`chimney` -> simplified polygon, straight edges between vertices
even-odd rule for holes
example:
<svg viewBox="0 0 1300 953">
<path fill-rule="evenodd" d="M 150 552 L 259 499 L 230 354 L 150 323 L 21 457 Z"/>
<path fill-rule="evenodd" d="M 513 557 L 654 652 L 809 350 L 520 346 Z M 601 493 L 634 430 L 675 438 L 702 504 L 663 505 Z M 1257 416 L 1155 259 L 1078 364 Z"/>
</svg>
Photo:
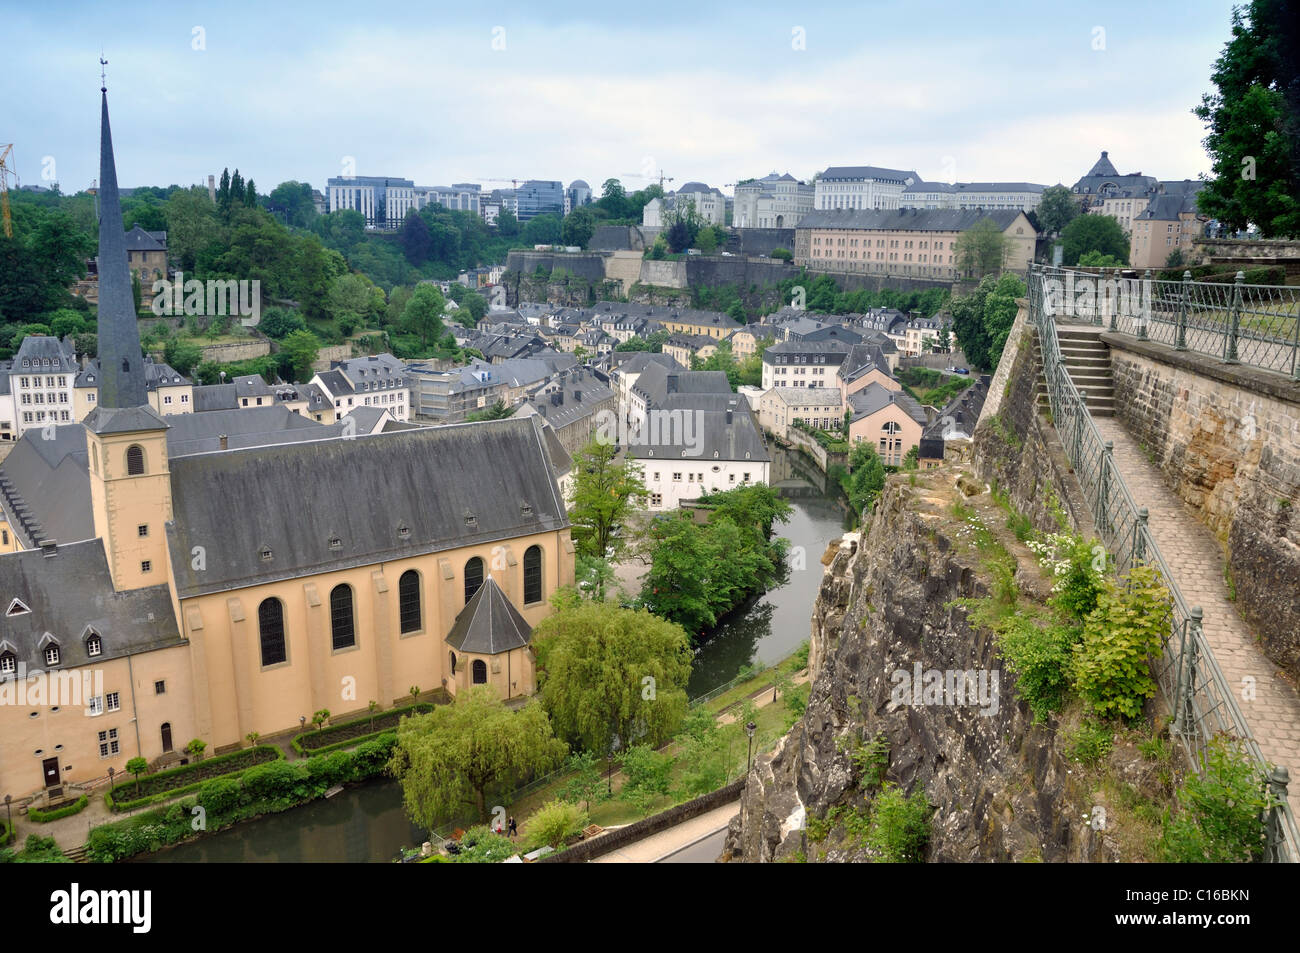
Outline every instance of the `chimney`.
<svg viewBox="0 0 1300 953">
<path fill-rule="evenodd" d="M 212 174 L 208 174 L 208 191 L 210 200 L 215 204 L 216 200 L 216 193 L 215 176 Z"/>
<path fill-rule="evenodd" d="M 224 451 L 228 449 L 228 435 L 224 434 L 219 435 L 219 440 L 220 450 Z"/>
<path fill-rule="evenodd" d="M 39 541 L 40 546 L 44 557 L 47 558 L 55 557 L 57 554 L 57 540 L 47 538 Z"/>
</svg>

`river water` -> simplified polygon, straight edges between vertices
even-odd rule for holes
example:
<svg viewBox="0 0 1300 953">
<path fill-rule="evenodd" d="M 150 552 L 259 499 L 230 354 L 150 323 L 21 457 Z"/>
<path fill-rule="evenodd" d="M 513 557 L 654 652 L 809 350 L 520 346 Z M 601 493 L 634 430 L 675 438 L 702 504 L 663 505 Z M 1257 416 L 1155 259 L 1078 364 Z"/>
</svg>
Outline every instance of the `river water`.
<svg viewBox="0 0 1300 953">
<path fill-rule="evenodd" d="M 771 481 L 788 499 L 793 509 L 789 522 L 779 525 L 776 533 L 790 540 L 789 570 L 778 586 L 748 601 L 720 624 L 697 651 L 687 695 L 699 696 L 734 678 L 743 666 L 758 661 L 769 664 L 786 657 L 810 636 L 811 612 L 823 578 L 822 556 L 828 544 L 846 531 L 848 511 L 837 488 L 827 488 L 825 477 L 800 454 L 769 445 L 773 459 Z M 330 800 L 320 800 L 142 858 L 144 862 L 382 862 L 391 861 L 402 847 L 416 846 L 428 835 L 408 820 L 401 804 L 401 787 L 396 781 L 378 781 L 348 788 Z"/>
</svg>

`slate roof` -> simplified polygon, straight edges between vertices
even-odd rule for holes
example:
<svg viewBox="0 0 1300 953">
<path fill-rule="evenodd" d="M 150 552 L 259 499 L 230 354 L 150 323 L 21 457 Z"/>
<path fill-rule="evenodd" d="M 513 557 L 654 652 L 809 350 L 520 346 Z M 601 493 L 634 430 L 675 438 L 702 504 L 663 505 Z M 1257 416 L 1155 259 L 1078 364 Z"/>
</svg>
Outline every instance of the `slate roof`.
<svg viewBox="0 0 1300 953">
<path fill-rule="evenodd" d="M 564 528 L 569 524 L 538 424 L 530 419 L 513 419 L 444 426 L 177 458 L 171 464 L 174 521 L 167 526 L 178 596 L 182 598 L 280 580 Z M 195 572 L 187 555 L 196 544 L 207 548 L 206 571 Z M 320 500 L 345 501 L 329 507 L 312 504 Z M 231 513 L 244 513 L 245 519 L 231 520 Z"/>
<path fill-rule="evenodd" d="M 635 459 L 744 461 L 765 462 L 771 459 L 746 397 L 735 394 L 698 394 L 674 395 L 656 408 L 672 411 L 683 410 L 682 427 L 662 425 L 655 434 L 653 427 L 646 432 L 646 437 L 669 437 L 667 442 L 651 444 L 630 436 L 627 454 Z"/>
<path fill-rule="evenodd" d="M 845 167 L 829 167 L 821 174 L 820 179 L 827 181 L 858 180 L 872 179 L 874 180 L 907 184 L 909 179 L 913 181 L 919 181 L 919 175 L 914 171 L 909 171 L 870 166 L 849 166 Z"/>
<path fill-rule="evenodd" d="M 53 336 L 41 335 L 29 335 L 23 338 L 13 359 L 13 370 L 18 373 L 70 373 L 79 371 L 80 367 L 76 360 L 73 348 Z M 49 366 L 44 364 L 44 360 L 50 360 Z"/>
<path fill-rule="evenodd" d="M 67 543 L 90 539 L 95 535 L 89 488 L 86 435 L 83 425 L 78 423 L 53 427 L 53 439 L 44 440 L 42 431 L 30 430 L 18 441 L 0 466 L 0 502 L 11 527 L 28 550 L 45 538 Z"/>
<path fill-rule="evenodd" d="M 115 592 L 101 539 L 93 539 L 56 547 L 49 557 L 40 547 L 0 556 L 0 603 L 6 611 L 16 598 L 31 611 L 0 615 L 0 653 L 11 652 L 30 669 L 47 670 L 44 655 L 50 637 L 59 644 L 61 659 L 56 671 L 185 643 L 177 627 L 167 584 L 122 592 Z M 102 652 L 92 659 L 84 642 L 90 628 L 101 638 Z"/>
<path fill-rule="evenodd" d="M 167 418 L 171 425 L 167 436 L 169 457 L 174 460 L 179 457 L 220 451 L 220 437 L 226 435 L 228 449 L 271 446 L 286 443 L 325 439 L 340 433 L 341 423 L 325 426 L 294 412 L 282 404 L 270 404 L 266 406 L 218 410 L 201 413 L 175 415 Z"/>
<path fill-rule="evenodd" d="M 872 416 L 891 404 L 897 405 L 915 421 L 924 427 L 928 422 L 926 413 L 915 399 L 903 392 L 890 390 L 874 382 L 858 392 L 848 396 L 847 402 L 853 414 L 852 421 Z"/>
<path fill-rule="evenodd" d="M 855 229 L 881 231 L 965 231 L 984 219 L 991 219 L 1001 230 L 1005 230 L 1023 213 L 1016 209 L 926 209 L 903 208 L 895 210 L 874 210 L 836 209 L 820 210 L 805 214 L 796 226 L 797 230 L 824 228 Z"/>
<path fill-rule="evenodd" d="M 445 641 L 458 651 L 473 654 L 494 655 L 528 645 L 531 639 L 531 627 L 509 600 L 490 574 L 459 614 Z"/>
<path fill-rule="evenodd" d="M 232 410 L 238 408 L 238 389 L 236 384 L 198 385 L 193 388 L 193 404 L 195 413 L 202 413 L 220 410 Z"/>
<path fill-rule="evenodd" d="M 644 397 L 648 406 L 662 406 L 672 394 L 733 394 L 725 372 L 719 371 L 699 371 L 671 370 L 659 363 L 651 363 L 637 378 L 633 390 Z"/>
<path fill-rule="evenodd" d="M 154 251 L 166 251 L 167 231 L 146 231 L 138 224 L 130 231 L 125 233 L 124 239 L 126 250 L 147 252 Z"/>
</svg>

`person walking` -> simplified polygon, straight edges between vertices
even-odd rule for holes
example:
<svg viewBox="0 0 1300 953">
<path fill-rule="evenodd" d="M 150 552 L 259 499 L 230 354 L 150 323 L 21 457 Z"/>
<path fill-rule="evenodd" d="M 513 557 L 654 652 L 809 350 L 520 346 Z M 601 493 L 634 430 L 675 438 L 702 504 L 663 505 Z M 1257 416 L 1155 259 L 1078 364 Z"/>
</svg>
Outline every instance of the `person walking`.
<svg viewBox="0 0 1300 953">
<path fill-rule="evenodd" d="M 512 838 L 517 837 L 518 832 L 516 820 L 512 815 L 508 819 L 508 836 Z"/>
</svg>

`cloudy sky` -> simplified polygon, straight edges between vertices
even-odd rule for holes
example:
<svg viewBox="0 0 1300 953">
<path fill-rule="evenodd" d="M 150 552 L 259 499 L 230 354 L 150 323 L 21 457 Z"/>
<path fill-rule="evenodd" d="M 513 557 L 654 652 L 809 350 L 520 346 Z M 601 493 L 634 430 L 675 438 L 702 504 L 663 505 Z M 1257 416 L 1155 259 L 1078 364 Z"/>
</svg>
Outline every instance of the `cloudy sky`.
<svg viewBox="0 0 1300 953">
<path fill-rule="evenodd" d="M 691 3 L 663 0 L 650 4 L 347 2 L 82 3 L 0 0 L 6 35 L 0 66 L 0 143 L 12 141 L 24 185 L 55 177 L 66 193 L 84 188 L 97 176 L 99 55 L 105 55 L 119 179 L 124 186 L 196 183 L 228 166 L 254 178 L 262 192 L 289 178 L 321 185 L 353 159 L 357 174 L 409 177 L 422 186 L 512 178 L 585 179 L 595 187 L 612 175 L 637 189 L 651 172 L 720 186 L 775 170 L 806 178 L 829 165 L 870 164 L 915 170 L 928 180 L 1074 182 L 1106 148 L 1119 170 L 1180 179 L 1208 170 L 1201 125 L 1189 111 L 1209 87 L 1210 67 L 1229 35 L 1230 1 L 1051 3 Z"/>
</svg>

